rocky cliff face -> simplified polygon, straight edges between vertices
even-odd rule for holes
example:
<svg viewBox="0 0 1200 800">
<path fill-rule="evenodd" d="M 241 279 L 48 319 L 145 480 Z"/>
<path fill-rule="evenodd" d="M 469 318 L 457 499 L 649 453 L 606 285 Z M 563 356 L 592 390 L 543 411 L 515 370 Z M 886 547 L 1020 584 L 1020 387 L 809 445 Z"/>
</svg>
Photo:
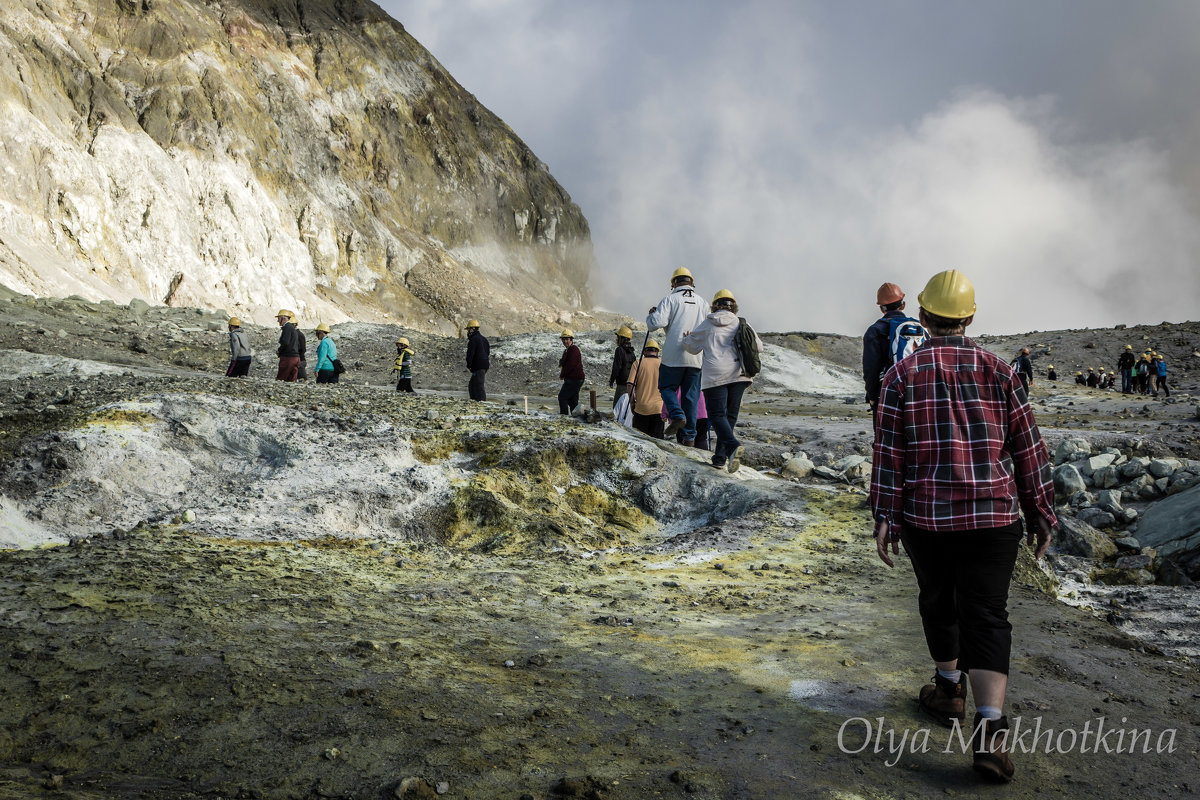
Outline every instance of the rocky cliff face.
<svg viewBox="0 0 1200 800">
<path fill-rule="evenodd" d="M 468 317 L 480 317 L 494 330 L 547 327 L 565 310 L 584 308 L 592 253 L 588 227 L 579 209 L 520 138 L 453 79 L 429 53 L 373 3 L 352 0 L 9 0 L 0 11 L 0 162 L 5 178 L 0 200 L 0 282 L 23 292 L 215 307 L 264 321 L 279 306 L 292 307 L 307 321 L 387 320 L 431 331 L 451 332 Z"/>
</svg>

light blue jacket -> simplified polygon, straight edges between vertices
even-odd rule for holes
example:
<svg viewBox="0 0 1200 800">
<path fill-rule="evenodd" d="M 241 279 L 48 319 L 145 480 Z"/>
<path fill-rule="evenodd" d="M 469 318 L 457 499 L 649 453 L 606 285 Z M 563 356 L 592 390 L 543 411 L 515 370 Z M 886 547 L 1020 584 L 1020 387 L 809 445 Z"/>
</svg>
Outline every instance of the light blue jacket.
<svg viewBox="0 0 1200 800">
<path fill-rule="evenodd" d="M 327 335 L 320 341 L 317 350 L 317 354 L 316 371 L 334 370 L 333 360 L 337 359 L 337 353 L 336 346 L 331 336 Z"/>
</svg>

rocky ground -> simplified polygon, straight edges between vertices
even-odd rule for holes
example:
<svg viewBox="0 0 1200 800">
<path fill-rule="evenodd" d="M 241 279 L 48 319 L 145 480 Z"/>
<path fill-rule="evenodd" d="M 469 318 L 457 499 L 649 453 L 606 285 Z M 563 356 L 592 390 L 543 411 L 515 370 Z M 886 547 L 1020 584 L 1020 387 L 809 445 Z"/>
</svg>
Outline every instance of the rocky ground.
<svg viewBox="0 0 1200 800">
<path fill-rule="evenodd" d="M 590 423 L 545 412 L 558 387 L 554 336 L 494 337 L 489 404 L 466 404 L 461 340 L 418 336 L 388 326 L 338 325 L 334 334 L 351 371 L 340 387 L 274 384 L 265 358 L 246 381 L 224 381 L 224 318 L 202 312 L 9 297 L 0 301 L 0 538 L 25 548 L 0 552 L 0 797 L 612 797 L 922 797 L 978 790 L 966 755 L 945 751 L 950 733 L 918 717 L 911 697 L 928 676 L 910 569 L 887 570 L 873 555 L 861 478 L 871 430 L 855 385 L 855 338 L 798 333 L 768 337 L 774 370 L 748 398 L 744 428 L 751 464 L 732 476 L 705 465 L 702 453 L 644 439 L 599 418 Z M 1200 784 L 1193 640 L 1156 637 L 1155 626 L 1178 632 L 1196 592 L 1188 586 L 1110 586 L 1091 580 L 1152 509 L 1179 500 L 1162 493 L 1117 498 L 1135 517 L 1098 532 L 1113 554 L 1057 553 L 1058 577 L 1023 559 L 1011 606 L 1016 635 L 1011 714 L 1057 729 L 1105 726 L 1152 731 L 1151 751 L 1021 753 L 1010 796 L 1179 797 Z M 1048 442 L 1097 503 L 1096 470 L 1170 457 L 1183 477 L 1199 454 L 1195 413 L 1197 325 L 1115 332 L 1063 332 L 982 340 L 1007 357 L 1025 341 L 1050 348 L 1063 373 L 1097 341 L 1148 335 L 1178 366 L 1174 403 L 1038 382 L 1034 402 Z M 418 350 L 417 397 L 398 396 L 390 387 L 391 340 L 405 332 Z M 589 376 L 607 377 L 608 336 L 581 336 Z M 1083 525 L 1095 504 L 1062 496 L 1062 514 Z M 273 351 L 273 331 L 252 330 L 259 352 Z M 864 747 L 865 726 L 890 730 Z M 1118 452 L 1086 476 L 1086 460 Z M 599 408 L 608 409 L 606 380 L 598 381 Z M 911 741 L 928 728 L 925 750 Z"/>
</svg>

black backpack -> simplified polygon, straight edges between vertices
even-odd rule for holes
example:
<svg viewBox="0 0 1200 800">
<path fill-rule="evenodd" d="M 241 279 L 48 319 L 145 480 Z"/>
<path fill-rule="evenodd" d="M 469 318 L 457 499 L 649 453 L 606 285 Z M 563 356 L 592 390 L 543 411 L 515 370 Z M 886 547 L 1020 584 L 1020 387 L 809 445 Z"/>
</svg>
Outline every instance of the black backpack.
<svg viewBox="0 0 1200 800">
<path fill-rule="evenodd" d="M 761 371 L 761 363 L 756 334 L 745 319 L 739 317 L 739 326 L 735 334 L 734 340 L 742 370 L 745 375 L 752 378 Z"/>
</svg>

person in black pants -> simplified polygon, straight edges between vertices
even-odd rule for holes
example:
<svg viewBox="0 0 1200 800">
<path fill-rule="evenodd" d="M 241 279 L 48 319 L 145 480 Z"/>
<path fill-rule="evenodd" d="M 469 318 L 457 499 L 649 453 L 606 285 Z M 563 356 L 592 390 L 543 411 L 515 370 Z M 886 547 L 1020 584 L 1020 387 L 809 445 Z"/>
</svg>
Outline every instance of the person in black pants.
<svg viewBox="0 0 1200 800">
<path fill-rule="evenodd" d="M 486 373 L 490 366 L 490 345 L 487 339 L 479 332 L 480 324 L 478 320 L 472 319 L 467 322 L 467 342 L 466 365 L 471 374 L 468 387 L 469 399 L 476 401 L 486 401 L 485 381 Z"/>
<path fill-rule="evenodd" d="M 563 384 L 558 396 L 560 413 L 568 416 L 579 405 L 579 393 L 585 379 L 581 353 L 578 347 L 573 344 L 574 334 L 569 330 L 563 330 L 560 337 L 565 350 L 560 360 L 560 374 Z"/>
</svg>

